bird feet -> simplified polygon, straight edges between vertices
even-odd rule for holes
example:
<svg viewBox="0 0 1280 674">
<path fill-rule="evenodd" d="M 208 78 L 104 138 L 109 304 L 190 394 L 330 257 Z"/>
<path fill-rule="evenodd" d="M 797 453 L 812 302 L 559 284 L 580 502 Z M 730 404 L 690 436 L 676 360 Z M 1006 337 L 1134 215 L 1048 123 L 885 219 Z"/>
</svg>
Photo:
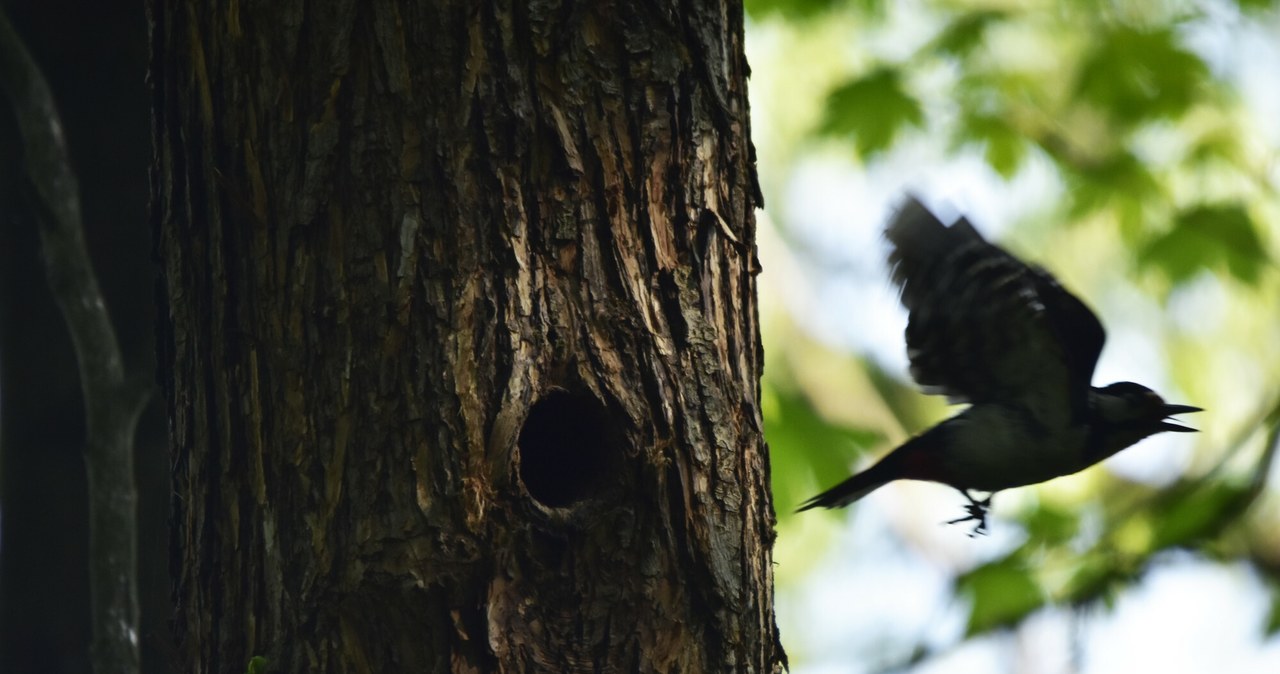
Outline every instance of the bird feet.
<svg viewBox="0 0 1280 674">
<path fill-rule="evenodd" d="M 993 494 L 989 495 L 984 500 L 978 500 L 966 491 L 960 490 L 970 502 L 965 508 L 967 516 L 948 521 L 947 524 L 956 524 L 969 521 L 976 521 L 977 525 L 969 534 L 970 539 L 980 535 L 986 535 L 988 531 L 987 518 Z"/>
</svg>

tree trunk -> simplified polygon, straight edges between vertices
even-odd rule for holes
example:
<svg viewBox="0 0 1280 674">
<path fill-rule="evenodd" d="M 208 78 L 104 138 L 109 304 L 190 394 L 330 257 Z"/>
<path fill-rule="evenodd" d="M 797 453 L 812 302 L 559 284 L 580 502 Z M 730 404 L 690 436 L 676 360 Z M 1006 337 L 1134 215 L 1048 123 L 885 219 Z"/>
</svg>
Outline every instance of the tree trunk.
<svg viewBox="0 0 1280 674">
<path fill-rule="evenodd" d="M 773 619 L 771 557 L 774 524 L 758 400 L 762 355 L 756 318 L 754 209 L 760 202 L 750 147 L 740 2 L 645 2 L 196 2 L 152 0 L 156 157 L 154 210 L 163 265 L 161 355 L 173 444 L 175 594 L 182 671 L 243 673 L 251 656 L 266 657 L 271 672 L 778 671 L 784 659 Z"/>
</svg>

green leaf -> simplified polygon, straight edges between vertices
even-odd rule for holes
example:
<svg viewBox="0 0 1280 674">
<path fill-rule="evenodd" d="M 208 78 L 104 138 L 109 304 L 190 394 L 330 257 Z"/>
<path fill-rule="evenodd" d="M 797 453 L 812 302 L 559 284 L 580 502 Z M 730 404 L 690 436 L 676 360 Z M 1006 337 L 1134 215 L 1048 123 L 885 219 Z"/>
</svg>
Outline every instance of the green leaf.
<svg viewBox="0 0 1280 674">
<path fill-rule="evenodd" d="M 1274 0 L 1235 0 L 1235 4 L 1242 10 L 1246 12 L 1262 12 L 1274 8 Z"/>
<path fill-rule="evenodd" d="M 1244 207 L 1238 203 L 1199 205 L 1179 213 L 1172 230 L 1150 241 L 1140 252 L 1138 259 L 1140 265 L 1160 268 L 1174 284 L 1184 281 L 1202 269 L 1225 268 L 1233 277 L 1250 284 L 1256 284 L 1263 269 L 1271 264 L 1254 224 Z"/>
<path fill-rule="evenodd" d="M 246 674 L 265 674 L 269 663 L 266 657 L 260 656 L 253 656 L 248 663 Z"/>
<path fill-rule="evenodd" d="M 986 31 L 991 25 L 1004 19 L 1006 15 L 1003 11 L 982 10 L 963 14 L 947 25 L 932 42 L 930 46 L 937 54 L 960 57 L 965 56 L 984 41 Z"/>
<path fill-rule="evenodd" d="M 1143 162 L 1127 150 L 1121 150 L 1098 162 L 1088 165 L 1075 167 L 1079 176 L 1103 189 L 1108 190 L 1112 195 L 1138 199 L 1159 194 L 1161 185 Z"/>
<path fill-rule="evenodd" d="M 1186 158 L 1189 165 L 1206 164 L 1217 162 L 1224 162 L 1230 166 L 1241 166 L 1245 164 L 1244 153 L 1241 147 L 1241 139 L 1233 130 L 1222 129 L 1204 135 L 1198 138 L 1188 149 Z"/>
<path fill-rule="evenodd" d="M 1248 485 L 1223 482 L 1195 485 L 1166 504 L 1156 518 L 1152 551 L 1178 546 L 1185 546 L 1217 533 L 1230 521 L 1236 518 L 1250 503 L 1252 494 Z"/>
<path fill-rule="evenodd" d="M 970 143 L 983 145 L 984 151 L 984 160 L 1005 179 L 1010 179 L 1016 174 L 1026 155 L 1027 143 L 1002 117 L 971 112 L 962 116 L 957 128 L 956 134 L 961 145 Z"/>
<path fill-rule="evenodd" d="M 1151 203 L 1162 203 L 1166 200 L 1160 183 L 1147 167 L 1130 152 L 1122 150 L 1102 160 L 1084 164 L 1070 163 L 1069 158 L 1059 155 L 1052 156 L 1071 186 L 1066 195 L 1070 220 L 1079 220 L 1097 211 L 1107 211 L 1119 220 L 1126 242 L 1135 240 L 1136 233 L 1145 232 L 1146 210 Z"/>
<path fill-rule="evenodd" d="M 753 17 L 759 18 L 774 15 L 779 15 L 785 18 L 794 20 L 812 18 L 826 13 L 834 7 L 845 4 L 839 0 L 745 0 L 744 5 L 747 12 Z"/>
<path fill-rule="evenodd" d="M 1109 606 L 1120 589 L 1133 578 L 1133 574 L 1117 567 L 1116 560 L 1101 555 L 1095 550 L 1081 559 L 1059 600 L 1075 604 L 1081 604 L 1101 600 Z"/>
<path fill-rule="evenodd" d="M 1042 504 L 1037 507 L 1023 514 L 1020 518 L 1030 537 L 1037 541 L 1047 543 L 1060 543 L 1068 541 L 1075 536 L 1079 529 L 1079 519 L 1075 511 L 1047 506 Z"/>
<path fill-rule="evenodd" d="M 853 427 L 832 423 L 821 416 L 806 396 L 799 391 L 772 385 L 766 380 L 762 385 L 765 435 L 770 451 L 775 501 L 786 510 L 788 504 L 797 503 L 813 494 L 809 492 L 817 486 L 826 488 L 848 475 L 854 458 L 863 452 L 882 443 L 885 437 L 875 430 Z"/>
<path fill-rule="evenodd" d="M 886 149 L 904 127 L 921 127 L 923 122 L 923 113 L 920 103 L 903 89 L 900 72 L 896 68 L 882 67 L 862 77 L 846 83 L 829 94 L 826 105 L 826 117 L 818 132 L 828 135 L 851 137 L 864 156 L 871 156 Z"/>
<path fill-rule="evenodd" d="M 1132 126 L 1148 120 L 1175 117 L 1183 113 L 1206 92 L 1210 76 L 1207 66 L 1200 57 L 1179 45 L 1176 34 L 1170 26 L 1151 31 L 1126 25 L 1105 30 L 1096 40 L 1093 48 L 1085 57 L 1080 69 L 1076 90 L 1078 96 L 1100 108 L 1118 123 Z"/>
<path fill-rule="evenodd" d="M 1265 628 L 1264 635 L 1268 638 L 1280 632 L 1280 584 L 1272 583 L 1270 583 L 1271 607 Z"/>
<path fill-rule="evenodd" d="M 969 595 L 973 601 L 966 632 L 967 637 L 1014 624 L 1045 604 L 1045 596 L 1021 557 L 1012 556 L 983 565 L 957 578 L 957 590 Z"/>
</svg>

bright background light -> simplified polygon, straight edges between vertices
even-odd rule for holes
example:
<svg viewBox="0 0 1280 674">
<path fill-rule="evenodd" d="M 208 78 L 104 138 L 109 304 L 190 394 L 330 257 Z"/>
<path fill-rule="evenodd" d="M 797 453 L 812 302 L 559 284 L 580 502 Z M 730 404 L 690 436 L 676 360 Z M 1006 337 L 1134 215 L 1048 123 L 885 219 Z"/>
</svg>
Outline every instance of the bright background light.
<svg viewBox="0 0 1280 674">
<path fill-rule="evenodd" d="M 1280 387 L 1280 317 L 1274 272 L 1252 289 L 1214 274 L 1201 274 L 1163 296 L 1132 263 L 1133 252 L 1113 222 L 1087 217 L 1069 224 L 1047 220 L 1071 189 L 1043 153 L 1032 152 L 1008 181 L 991 168 L 978 149 L 956 152 L 932 119 L 947 120 L 949 101 L 931 99 L 930 82 L 943 91 L 956 75 L 945 67 L 926 68 L 914 85 L 931 119 L 925 128 L 901 136 L 886 153 L 865 160 L 844 143 L 814 138 L 827 93 L 853 72 L 866 71 L 876 62 L 900 63 L 935 36 L 943 23 L 932 3 L 886 3 L 887 18 L 872 29 L 853 11 L 793 22 L 768 17 L 748 22 L 753 130 L 767 203 L 760 215 L 761 302 L 769 378 L 780 371 L 805 391 L 821 414 L 839 423 L 874 428 L 887 437 L 862 455 L 845 452 L 849 469 L 883 453 L 921 426 L 903 428 L 864 384 L 840 379 L 860 367 L 823 364 L 853 357 L 908 383 L 902 333 L 906 318 L 887 279 L 882 228 L 905 193 L 915 193 L 946 221 L 965 213 L 985 236 L 1050 269 L 1097 312 L 1109 331 L 1094 382 L 1141 381 L 1173 400 L 1204 405 L 1209 411 L 1187 420 L 1205 431 L 1197 436 L 1169 434 L 1150 439 L 1106 462 L 1105 471 L 1156 490 L 1206 471 Z M 892 484 L 836 515 L 790 515 L 797 502 L 778 502 L 780 536 L 776 550 L 779 623 L 795 674 L 880 672 L 907 665 L 905 672 L 946 672 L 1268 674 L 1280 671 L 1280 639 L 1265 632 L 1271 611 L 1280 610 L 1274 583 L 1246 563 L 1218 561 L 1185 551 L 1160 552 L 1137 580 L 1104 602 L 1043 608 L 1012 629 L 965 640 L 968 604 L 952 590 L 956 576 L 1002 556 L 1028 540 L 1015 515 L 1041 503 L 1096 503 L 1099 474 L 1089 471 L 1044 486 L 999 494 L 990 537 L 970 539 L 963 529 L 939 524 L 960 514 L 963 498 L 945 486 L 910 483 Z M 1274 215 L 1280 176 L 1280 12 L 1245 16 L 1228 2 L 1188 3 L 1196 15 L 1178 25 L 1185 44 L 1208 63 L 1214 74 L 1239 89 L 1239 111 L 1266 166 L 1259 210 Z M 1006 57 L 1039 59 L 1035 38 L 1004 34 L 995 50 Z M 1172 124 L 1143 136 L 1151 163 L 1182 141 Z M 1074 544 L 1083 549 L 1100 534 L 1101 518 L 1086 514 Z M 1280 526 L 1274 489 L 1250 511 L 1258 518 Z M 1276 225 L 1258 225 L 1269 251 L 1280 249 Z M 821 474 L 809 495 L 840 481 L 845 474 Z M 1252 459 L 1262 450 L 1260 434 L 1237 455 Z M 925 400 L 934 422 L 955 411 Z M 1227 465 L 1247 469 L 1243 457 Z"/>
</svg>

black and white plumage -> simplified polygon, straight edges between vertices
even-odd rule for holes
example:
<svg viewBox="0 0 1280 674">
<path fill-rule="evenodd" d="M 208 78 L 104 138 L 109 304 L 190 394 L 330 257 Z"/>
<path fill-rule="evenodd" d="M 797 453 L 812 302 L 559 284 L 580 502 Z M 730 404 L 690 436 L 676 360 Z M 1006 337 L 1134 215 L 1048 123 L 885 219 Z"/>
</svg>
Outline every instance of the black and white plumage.
<svg viewBox="0 0 1280 674">
<path fill-rule="evenodd" d="M 1099 388 L 1090 383 L 1106 334 L 1094 313 L 1043 269 L 1028 265 L 986 240 L 963 218 L 948 228 L 917 200 L 910 197 L 886 229 L 892 278 L 909 313 L 906 340 L 912 376 L 926 391 L 947 395 L 952 401 L 970 403 L 966 410 L 907 441 L 870 468 L 807 501 L 800 509 L 843 507 L 892 480 L 911 479 L 944 483 L 961 491 L 970 501 L 968 516 L 955 521 L 977 520 L 977 532 L 983 531 L 990 498 L 978 502 L 968 490 L 991 492 L 1038 483 L 1082 470 L 1151 435 L 1165 431 L 1194 431 L 1167 420 L 1170 415 L 1200 410 L 1196 407 L 1166 404 L 1153 390 L 1126 381 Z"/>
</svg>

